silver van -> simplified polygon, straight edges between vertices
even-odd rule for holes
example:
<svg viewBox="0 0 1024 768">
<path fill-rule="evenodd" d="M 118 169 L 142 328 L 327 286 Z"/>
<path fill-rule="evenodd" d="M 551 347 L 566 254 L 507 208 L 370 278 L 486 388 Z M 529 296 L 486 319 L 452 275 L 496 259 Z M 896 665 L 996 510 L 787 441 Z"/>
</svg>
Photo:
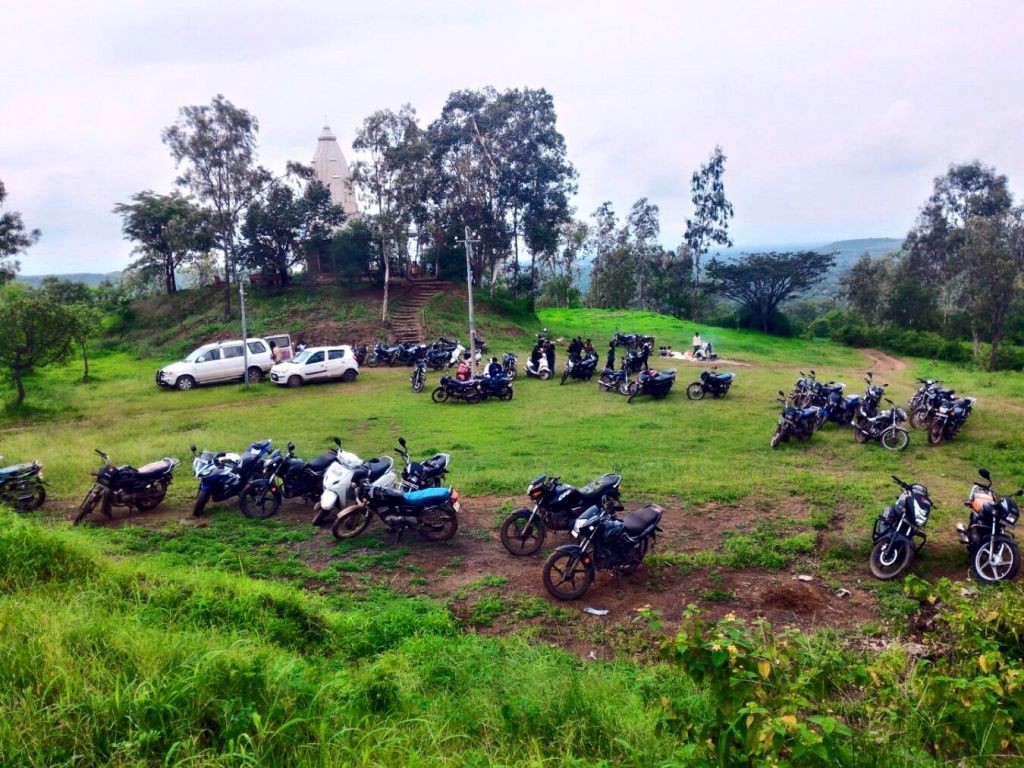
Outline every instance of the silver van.
<svg viewBox="0 0 1024 768">
<path fill-rule="evenodd" d="M 243 379 L 245 374 L 245 351 L 242 340 L 230 340 L 206 344 L 193 351 L 182 360 L 162 368 L 156 374 L 156 382 L 158 386 L 186 391 L 200 384 L 208 384 Z M 274 363 L 268 340 L 263 338 L 250 338 L 245 342 L 248 348 L 249 382 L 261 382 Z M 279 341 L 276 347 L 291 354 L 290 338 L 286 336 L 272 337 Z"/>
</svg>

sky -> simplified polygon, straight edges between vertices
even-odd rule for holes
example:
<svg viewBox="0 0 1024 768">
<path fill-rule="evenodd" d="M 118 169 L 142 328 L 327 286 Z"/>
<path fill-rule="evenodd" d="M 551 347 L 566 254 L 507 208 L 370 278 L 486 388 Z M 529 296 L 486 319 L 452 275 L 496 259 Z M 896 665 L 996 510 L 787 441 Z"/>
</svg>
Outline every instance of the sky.
<svg viewBox="0 0 1024 768">
<path fill-rule="evenodd" d="M 351 140 L 363 119 L 374 110 L 412 103 L 425 125 L 435 118 L 450 91 L 484 86 L 545 88 L 552 94 L 570 159 L 579 171 L 578 215 L 585 218 L 606 199 L 622 214 L 644 195 L 661 209 L 662 243 L 677 246 L 692 210 L 689 179 L 717 143 L 726 153 L 725 192 L 736 209 L 730 233 L 738 246 L 905 235 L 937 177 L 953 163 L 979 159 L 1007 176 L 1019 199 L 1024 191 L 1024 53 L 1024 4 L 1014 1 L 781 2 L 581 1 L 536 2 L 307 0 L 296 4 L 273 1 L 2 0 L 0 9 L 0 175 L 9 193 L 4 210 L 20 210 L 27 226 L 42 229 L 42 239 L 21 258 L 23 274 L 114 271 L 133 259 L 112 208 L 142 189 L 170 193 L 177 171 L 160 135 L 184 105 L 207 104 L 218 92 L 259 118 L 259 162 L 279 172 L 290 159 L 309 163 L 326 119 L 352 162 Z"/>
</svg>

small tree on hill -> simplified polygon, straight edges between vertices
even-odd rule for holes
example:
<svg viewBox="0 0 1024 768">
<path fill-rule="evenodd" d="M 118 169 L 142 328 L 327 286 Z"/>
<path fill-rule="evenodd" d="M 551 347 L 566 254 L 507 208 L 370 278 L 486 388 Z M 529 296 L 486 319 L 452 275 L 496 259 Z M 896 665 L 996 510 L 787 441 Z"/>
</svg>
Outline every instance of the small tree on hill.
<svg viewBox="0 0 1024 768">
<path fill-rule="evenodd" d="M 710 292 L 736 301 L 759 317 L 763 331 L 768 332 L 772 330 L 771 320 L 781 303 L 806 291 L 821 280 L 834 263 L 834 255 L 809 251 L 790 253 L 765 253 L 749 254 L 735 262 L 721 262 L 714 258 L 707 266 Z"/>
<path fill-rule="evenodd" d="M 0 214 L 0 286 L 13 280 L 20 268 L 20 264 L 14 257 L 21 253 L 36 242 L 40 236 L 39 230 L 26 230 L 19 212 L 9 212 Z M 2 180 L 0 180 L 0 208 L 2 206 L 7 194 Z"/>
<path fill-rule="evenodd" d="M 24 376 L 37 368 L 65 361 L 70 354 L 77 323 L 71 310 L 45 293 L 18 286 L 7 286 L 0 298 L 0 365 L 9 375 L 17 391 L 16 405 L 20 406 L 25 397 Z"/>
<path fill-rule="evenodd" d="M 725 157 L 720 146 L 716 146 L 707 163 L 694 173 L 691 180 L 692 198 L 695 210 L 693 218 L 687 219 L 684 238 L 689 250 L 693 271 L 691 314 L 693 320 L 698 320 L 698 296 L 701 274 L 701 261 L 713 244 L 730 247 L 732 242 L 728 235 L 728 222 L 734 215 L 733 205 L 726 199 L 723 182 Z"/>
</svg>

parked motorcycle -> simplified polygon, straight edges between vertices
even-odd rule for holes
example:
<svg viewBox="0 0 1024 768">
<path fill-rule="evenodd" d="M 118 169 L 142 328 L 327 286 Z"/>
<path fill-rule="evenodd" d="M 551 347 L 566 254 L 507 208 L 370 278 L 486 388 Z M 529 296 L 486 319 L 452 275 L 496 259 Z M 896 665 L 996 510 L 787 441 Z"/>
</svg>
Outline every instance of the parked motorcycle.
<svg viewBox="0 0 1024 768">
<path fill-rule="evenodd" d="M 354 359 L 359 367 L 363 366 L 366 360 L 368 352 L 367 346 L 364 344 L 359 344 L 352 347 Z"/>
<path fill-rule="evenodd" d="M 818 428 L 829 422 L 835 423 L 844 426 L 851 424 L 862 404 L 862 396 L 854 395 L 845 398 L 843 394 L 845 388 L 845 384 L 826 384 L 827 394 L 825 402 L 820 411 Z"/>
<path fill-rule="evenodd" d="M 487 376 L 478 376 L 471 381 L 477 385 L 480 399 L 484 400 L 495 398 L 505 401 L 512 399 L 514 392 L 512 386 L 512 380 L 504 376 L 491 377 Z"/>
<path fill-rule="evenodd" d="M 475 336 L 473 345 L 474 349 L 477 353 L 484 353 L 488 352 L 488 346 L 485 338 L 481 336 Z"/>
<path fill-rule="evenodd" d="M 516 353 L 508 352 L 503 355 L 502 362 L 503 373 L 513 381 L 518 375 L 517 360 Z"/>
<path fill-rule="evenodd" d="M 937 409 L 931 417 L 928 429 L 928 440 L 930 444 L 937 445 L 946 440 L 952 439 L 963 428 L 971 414 L 976 398 L 966 397 L 951 401 L 944 401 Z"/>
<path fill-rule="evenodd" d="M 458 530 L 459 494 L 451 488 L 433 487 L 415 491 L 405 492 L 391 488 L 379 488 L 363 480 L 356 486 L 355 503 L 340 512 L 332 527 L 332 534 L 340 540 L 353 538 L 364 532 L 375 514 L 397 539 L 405 528 L 416 530 L 424 540 L 437 542 L 450 540 Z"/>
<path fill-rule="evenodd" d="M 816 373 L 812 368 L 809 373 L 799 372 L 799 376 L 795 382 L 793 391 L 790 393 L 789 398 L 795 408 L 811 407 L 810 398 L 815 390 L 816 380 Z"/>
<path fill-rule="evenodd" d="M 663 399 L 669 394 L 676 377 L 676 369 L 671 369 L 660 371 L 650 369 L 639 373 L 636 387 L 632 389 L 627 399 L 630 404 L 634 398 L 643 395 L 650 395 L 656 399 Z"/>
<path fill-rule="evenodd" d="M 43 466 L 37 460 L 30 463 L 22 463 L 0 468 L 0 501 L 20 512 L 26 512 L 39 508 L 44 502 L 46 498 L 45 482 L 42 473 Z M 5 457 L 0 456 L 0 462 Z"/>
<path fill-rule="evenodd" d="M 192 513 L 196 517 L 201 515 L 209 501 L 219 502 L 240 494 L 248 482 L 262 470 L 262 460 L 271 453 L 271 439 L 266 439 L 250 444 L 242 455 L 232 453 L 216 452 L 205 450 L 198 454 L 195 445 L 190 446 L 193 457 L 193 472 L 200 482 Z"/>
<path fill-rule="evenodd" d="M 921 385 L 914 394 L 908 404 L 909 422 L 912 427 L 925 430 L 930 422 L 932 412 L 938 408 L 942 401 L 952 399 L 955 393 L 954 389 L 944 389 L 940 386 L 943 382 L 939 380 L 933 380 L 917 378 L 917 382 Z"/>
<path fill-rule="evenodd" d="M 560 384 L 564 385 L 565 382 L 569 379 L 584 381 L 589 381 L 594 375 L 598 361 L 598 356 L 595 354 L 591 354 L 577 359 L 569 358 L 561 376 Z"/>
<path fill-rule="evenodd" d="M 880 403 L 884 396 L 888 384 L 876 384 L 873 380 L 873 372 L 869 371 L 864 380 L 867 386 L 860 407 L 856 413 L 853 422 L 855 425 L 862 418 L 870 418 L 877 415 Z"/>
<path fill-rule="evenodd" d="M 276 514 L 283 499 L 302 498 L 309 502 L 314 502 L 321 496 L 324 475 L 328 467 L 333 463 L 335 456 L 333 451 L 325 452 L 309 461 L 296 457 L 294 443 L 288 442 L 286 455 L 275 449 L 264 462 L 262 473 L 248 482 L 240 493 L 240 504 L 243 514 L 248 518 L 264 519 Z"/>
<path fill-rule="evenodd" d="M 442 370 L 449 366 L 451 352 L 451 348 L 439 348 L 435 346 L 427 351 L 423 360 L 428 368 L 432 370 Z"/>
<path fill-rule="evenodd" d="M 686 391 L 688 399 L 695 400 L 702 399 L 706 393 L 718 399 L 728 393 L 735 376 L 732 372 L 718 373 L 716 369 L 703 371 L 700 375 L 700 379 L 690 384 Z"/>
<path fill-rule="evenodd" d="M 971 509 L 968 525 L 958 524 L 956 528 L 962 544 L 967 548 L 970 556 L 972 575 L 981 582 L 992 583 L 1012 579 L 1016 576 L 1020 566 L 1019 550 L 1012 533 L 1006 529 L 1015 525 L 1019 517 L 1019 509 L 1014 497 L 1024 496 L 1024 490 L 1018 489 L 1014 495 L 1000 497 L 992 488 L 992 478 L 988 470 L 983 468 L 978 471 L 985 482 L 974 483 L 965 505 Z"/>
<path fill-rule="evenodd" d="M 386 345 L 379 341 L 375 345 L 372 351 L 366 360 L 366 365 L 370 367 L 377 367 L 382 365 L 393 366 L 398 360 L 399 355 L 401 351 L 401 345 Z"/>
<path fill-rule="evenodd" d="M 592 506 L 582 513 L 573 524 L 572 535 L 580 543 L 558 547 L 546 560 L 542 569 L 543 582 L 550 595 L 561 600 L 572 600 L 582 596 L 594 580 L 598 569 L 612 570 L 617 576 L 632 574 L 636 571 L 647 553 L 653 548 L 657 533 L 662 531 L 659 525 L 663 512 L 661 508 L 652 504 L 630 514 L 620 521 L 610 509 Z"/>
<path fill-rule="evenodd" d="M 425 382 L 426 368 L 427 364 L 425 360 L 419 360 L 415 365 L 410 375 L 410 380 L 412 391 L 416 393 L 422 392 Z"/>
<path fill-rule="evenodd" d="M 167 457 L 147 464 L 137 469 L 129 465 L 115 466 L 110 463 L 109 456 L 100 450 L 94 451 L 102 459 L 102 466 L 95 474 L 96 480 L 76 512 L 72 524 L 77 525 L 100 504 L 102 514 L 109 518 L 112 506 L 127 506 L 130 510 L 149 511 L 161 503 L 173 478 L 173 471 L 180 463 L 177 458 Z"/>
<path fill-rule="evenodd" d="M 799 407 L 792 405 L 787 401 L 785 393 L 780 390 L 778 400 L 782 406 L 782 411 L 775 431 L 770 439 L 770 447 L 774 449 L 782 442 L 788 442 L 791 436 L 801 440 L 807 440 L 813 435 L 819 416 L 819 409 L 813 406 L 805 407 Z"/>
<path fill-rule="evenodd" d="M 551 378 L 551 372 L 546 355 L 542 355 L 535 363 L 532 359 L 526 363 L 525 370 L 528 378 L 533 377 L 543 380 L 547 380 Z"/>
<path fill-rule="evenodd" d="M 868 416 L 862 407 L 853 424 L 853 435 L 855 441 L 862 444 L 872 440 L 878 440 L 886 450 L 897 451 L 906 449 L 909 443 L 909 431 L 899 425 L 907 420 L 907 415 L 903 408 L 897 406 L 890 398 L 885 398 L 886 402 L 890 405 L 889 409 L 878 412 L 873 416 Z"/>
<path fill-rule="evenodd" d="M 629 379 L 629 374 L 625 367 L 618 370 L 605 367 L 599 376 L 598 387 L 604 391 L 616 391 L 625 396 L 628 396 L 637 384 Z"/>
<path fill-rule="evenodd" d="M 534 503 L 533 508 L 521 508 L 511 513 L 503 522 L 500 528 L 500 539 L 507 550 L 514 555 L 524 556 L 533 554 L 542 547 L 547 530 L 570 531 L 576 519 L 584 511 L 594 505 L 611 507 L 612 511 L 621 510 L 620 497 L 621 475 L 609 473 L 601 476 L 580 488 L 559 482 L 559 477 L 542 474 L 533 479 L 525 492 Z"/>
<path fill-rule="evenodd" d="M 626 354 L 622 357 L 622 367 L 626 370 L 628 374 L 638 374 L 648 369 L 648 361 L 650 349 L 646 346 L 638 350 L 633 349 L 627 350 Z"/>
<path fill-rule="evenodd" d="M 927 487 L 919 483 L 908 484 L 894 476 L 890 477 L 902 489 L 894 503 L 883 511 L 875 521 L 872 535 L 873 545 L 869 560 L 869 566 L 873 575 L 880 580 L 891 580 L 905 572 L 927 540 L 923 531 L 934 505 L 929 496 Z"/>
<path fill-rule="evenodd" d="M 449 400 L 456 401 L 463 401 L 469 404 L 478 403 L 483 398 L 477 380 L 461 381 L 449 376 L 442 376 L 439 382 L 439 386 L 432 392 L 431 399 L 436 403 L 442 403 Z"/>
<path fill-rule="evenodd" d="M 437 453 L 428 459 L 422 462 L 411 461 L 406 440 L 402 437 L 398 437 L 399 447 L 395 448 L 396 453 L 403 458 L 404 464 L 401 475 L 402 479 L 401 488 L 405 490 L 417 490 L 432 487 L 441 487 L 447 474 L 450 461 L 449 453 Z"/>
<path fill-rule="evenodd" d="M 393 460 L 386 455 L 364 463 L 354 452 L 344 450 L 339 437 L 333 437 L 336 449 L 332 449 L 333 461 L 324 473 L 323 488 L 319 502 L 314 507 L 315 515 L 313 521 L 313 525 L 322 525 L 334 517 L 339 511 L 355 502 L 355 489 L 360 482 L 365 482 L 376 487 L 391 488 L 397 483 L 397 477 L 393 471 Z"/>
</svg>

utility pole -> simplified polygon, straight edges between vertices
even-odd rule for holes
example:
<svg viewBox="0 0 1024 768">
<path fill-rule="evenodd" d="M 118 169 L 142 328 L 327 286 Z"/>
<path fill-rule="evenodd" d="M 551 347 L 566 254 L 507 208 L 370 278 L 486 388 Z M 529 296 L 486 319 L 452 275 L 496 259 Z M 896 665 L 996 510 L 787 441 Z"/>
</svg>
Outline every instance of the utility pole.
<svg viewBox="0 0 1024 768">
<path fill-rule="evenodd" d="M 472 239 L 470 228 L 466 225 L 464 231 L 464 242 L 466 257 L 468 304 L 468 314 L 470 339 L 468 349 L 470 353 L 471 369 L 475 377 L 476 372 L 475 327 L 473 295 L 472 252 L 472 244 L 481 242 L 480 238 Z"/>
<path fill-rule="evenodd" d="M 247 332 L 246 320 L 245 299 L 244 280 L 240 276 L 237 280 L 239 288 L 241 324 L 244 368 L 244 385 L 247 390 L 249 387 L 249 376 L 248 355 Z"/>
</svg>

